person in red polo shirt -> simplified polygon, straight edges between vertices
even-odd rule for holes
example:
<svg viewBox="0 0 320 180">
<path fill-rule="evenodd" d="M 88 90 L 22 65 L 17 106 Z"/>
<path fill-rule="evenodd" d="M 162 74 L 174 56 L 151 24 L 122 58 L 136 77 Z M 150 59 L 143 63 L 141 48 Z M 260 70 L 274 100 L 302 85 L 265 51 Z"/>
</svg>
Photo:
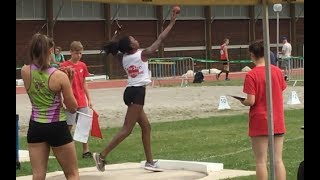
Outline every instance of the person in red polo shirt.
<svg viewBox="0 0 320 180">
<path fill-rule="evenodd" d="M 243 92 L 247 94 L 246 100 L 240 100 L 241 103 L 246 106 L 250 106 L 249 115 L 249 135 L 251 139 L 252 149 L 254 154 L 256 165 L 256 173 L 257 179 L 268 179 L 267 164 L 268 140 L 268 126 L 267 117 L 268 115 L 266 97 L 266 86 L 265 67 L 264 48 L 262 39 L 250 44 L 249 48 L 250 56 L 256 66 L 246 74 L 243 88 Z M 285 132 L 286 132 L 284 116 L 283 93 L 287 86 L 280 68 L 271 64 L 270 63 L 272 87 L 273 112 L 274 134 L 274 140 L 275 176 L 277 180 L 286 180 L 286 171 L 283 163 L 282 156 L 284 137 Z"/>
</svg>

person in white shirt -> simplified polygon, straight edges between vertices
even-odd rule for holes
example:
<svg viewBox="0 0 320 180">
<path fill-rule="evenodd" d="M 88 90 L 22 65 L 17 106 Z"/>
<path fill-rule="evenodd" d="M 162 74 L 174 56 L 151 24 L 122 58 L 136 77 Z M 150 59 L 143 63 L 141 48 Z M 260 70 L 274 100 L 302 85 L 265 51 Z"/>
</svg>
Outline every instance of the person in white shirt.
<svg viewBox="0 0 320 180">
<path fill-rule="evenodd" d="M 152 171 L 162 171 L 153 159 L 151 151 L 151 144 L 150 140 L 151 132 L 151 126 L 143 108 L 145 100 L 145 95 L 146 87 L 151 81 L 149 76 L 148 63 L 148 59 L 151 54 L 155 53 L 174 25 L 176 20 L 177 14 L 176 12 L 172 11 L 171 19 L 169 25 L 161 33 L 153 44 L 143 50 L 140 50 L 139 42 L 133 36 L 124 36 L 117 40 L 112 40 L 105 45 L 103 50 L 107 54 L 111 53 L 112 54 L 122 61 L 122 65 L 128 76 L 128 83 L 123 95 L 124 103 L 128 106 L 127 111 L 122 129 L 116 134 L 108 145 L 99 153 L 94 153 L 93 157 L 96 163 L 97 169 L 102 172 L 105 171 L 105 159 L 108 154 L 127 137 L 130 135 L 132 130 L 137 122 L 141 128 L 143 145 L 146 158 L 145 169 Z M 118 30 L 122 30 L 120 26 Z"/>
<path fill-rule="evenodd" d="M 282 53 L 282 57 L 281 57 L 282 59 L 281 66 L 284 70 L 284 76 L 285 80 L 288 80 L 288 70 L 289 60 L 285 59 L 288 58 L 292 57 L 291 56 L 292 47 L 290 43 L 288 41 L 286 37 L 284 37 L 282 38 L 283 42 Z"/>
</svg>

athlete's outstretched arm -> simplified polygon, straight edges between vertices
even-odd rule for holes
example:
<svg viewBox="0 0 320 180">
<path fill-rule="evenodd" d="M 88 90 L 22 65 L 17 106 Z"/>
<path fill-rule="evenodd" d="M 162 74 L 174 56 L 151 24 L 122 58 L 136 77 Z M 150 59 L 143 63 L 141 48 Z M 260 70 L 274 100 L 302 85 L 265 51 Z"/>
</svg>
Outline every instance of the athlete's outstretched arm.
<svg viewBox="0 0 320 180">
<path fill-rule="evenodd" d="M 171 19 L 169 25 L 165 28 L 163 32 L 161 32 L 156 41 L 150 46 L 143 50 L 141 56 L 143 61 L 147 61 L 148 57 L 148 55 L 154 53 L 160 46 L 163 41 L 167 36 L 170 31 L 174 25 L 176 20 L 177 15 L 176 13 L 172 11 Z"/>
</svg>

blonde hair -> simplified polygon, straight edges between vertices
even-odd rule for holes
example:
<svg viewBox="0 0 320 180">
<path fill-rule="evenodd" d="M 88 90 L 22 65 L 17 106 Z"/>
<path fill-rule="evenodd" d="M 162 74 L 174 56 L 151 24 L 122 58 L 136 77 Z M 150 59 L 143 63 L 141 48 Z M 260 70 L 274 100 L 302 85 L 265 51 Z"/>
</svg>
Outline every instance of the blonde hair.
<svg viewBox="0 0 320 180">
<path fill-rule="evenodd" d="M 70 46 L 70 50 L 73 51 L 82 51 L 84 49 L 83 46 L 80 41 L 73 41 Z"/>
</svg>

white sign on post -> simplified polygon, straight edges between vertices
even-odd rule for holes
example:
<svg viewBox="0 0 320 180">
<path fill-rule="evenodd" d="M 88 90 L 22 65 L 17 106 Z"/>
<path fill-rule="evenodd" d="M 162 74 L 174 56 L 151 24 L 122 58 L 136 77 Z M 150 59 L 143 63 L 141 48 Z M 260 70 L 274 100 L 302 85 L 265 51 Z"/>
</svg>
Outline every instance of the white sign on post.
<svg viewBox="0 0 320 180">
<path fill-rule="evenodd" d="M 218 109 L 219 110 L 227 109 L 231 109 L 231 108 L 228 103 L 226 96 L 220 96 L 219 104 Z"/>
<path fill-rule="evenodd" d="M 92 115 L 89 115 L 78 111 L 75 113 L 78 113 L 78 120 L 76 126 L 76 127 L 73 138 L 75 140 L 83 143 L 87 143 L 89 137 L 92 124 Z"/>
</svg>

